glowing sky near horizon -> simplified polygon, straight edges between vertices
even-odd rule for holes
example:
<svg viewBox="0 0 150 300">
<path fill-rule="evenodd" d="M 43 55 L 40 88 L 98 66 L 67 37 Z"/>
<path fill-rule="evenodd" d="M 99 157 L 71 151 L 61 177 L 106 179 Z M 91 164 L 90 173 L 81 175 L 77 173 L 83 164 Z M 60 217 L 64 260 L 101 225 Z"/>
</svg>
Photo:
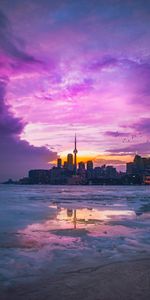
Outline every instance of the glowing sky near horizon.
<svg viewBox="0 0 150 300">
<path fill-rule="evenodd" d="M 24 140 L 35 147 L 31 149 L 37 153 L 36 147 L 40 147 L 40 158 L 43 150 L 49 161 L 55 160 L 58 154 L 63 155 L 73 148 L 73 141 L 75 132 L 77 133 L 79 150 L 81 151 L 81 156 L 96 157 L 97 162 L 110 162 L 120 166 L 137 152 L 142 155 L 150 155 L 150 115 L 149 111 L 150 101 L 150 37 L 149 33 L 150 23 L 150 2 L 139 0 L 128 1 L 110 0 L 106 1 L 100 0 L 58 0 L 54 1 L 48 0 L 21 0 L 1 0 L 0 7 L 0 46 L 0 77 L 1 81 L 0 90 L 5 87 L 5 95 L 3 103 L 7 108 L 3 117 L 2 130 L 4 136 L 5 119 L 9 127 L 6 132 L 7 140 L 9 128 L 12 144 L 12 149 L 16 149 L 15 154 L 18 150 L 17 145 L 18 140 L 21 149 L 24 149 Z M 17 132 L 18 125 L 13 125 L 14 131 L 12 132 L 11 125 L 21 123 Z M 10 125 L 6 118 L 11 116 L 12 121 Z M 29 161 L 29 154 L 22 159 Z M 46 149 L 41 147 L 49 148 L 49 154 Z"/>
</svg>

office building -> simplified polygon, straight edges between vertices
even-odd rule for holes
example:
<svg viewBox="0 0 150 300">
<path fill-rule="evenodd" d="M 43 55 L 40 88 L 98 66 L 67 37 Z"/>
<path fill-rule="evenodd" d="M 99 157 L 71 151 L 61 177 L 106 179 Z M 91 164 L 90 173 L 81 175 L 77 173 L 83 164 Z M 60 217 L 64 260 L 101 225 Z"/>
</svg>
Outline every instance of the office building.
<svg viewBox="0 0 150 300">
<path fill-rule="evenodd" d="M 80 170 L 85 170 L 85 163 L 81 161 L 81 163 L 80 161 L 78 165 L 79 169 Z"/>
<path fill-rule="evenodd" d="M 93 170 L 93 162 L 94 161 L 90 160 L 88 161 L 87 162 L 87 171 L 89 171 Z"/>
<path fill-rule="evenodd" d="M 61 168 L 62 166 L 62 160 L 63 159 L 59 158 L 57 160 L 57 168 Z"/>
<path fill-rule="evenodd" d="M 67 156 L 67 169 L 71 171 L 73 171 L 73 154 L 71 153 L 70 152 Z"/>
</svg>

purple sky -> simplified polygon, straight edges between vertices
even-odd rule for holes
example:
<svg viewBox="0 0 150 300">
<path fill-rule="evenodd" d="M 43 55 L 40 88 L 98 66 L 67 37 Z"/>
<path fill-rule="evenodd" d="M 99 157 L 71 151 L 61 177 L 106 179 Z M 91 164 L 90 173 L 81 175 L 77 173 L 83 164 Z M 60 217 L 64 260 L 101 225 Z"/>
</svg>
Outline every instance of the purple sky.
<svg viewBox="0 0 150 300">
<path fill-rule="evenodd" d="M 78 139 L 79 156 L 85 159 L 92 157 L 96 163 L 111 163 L 120 167 L 137 152 L 143 156 L 150 154 L 150 31 L 150 1 L 134 0 L 136 1 L 100 0 L 42 0 L 0 0 L 0 7 L 0 132 L 2 144 L 0 148 L 0 181 L 11 177 L 16 178 L 27 175 L 28 170 L 34 168 L 48 168 L 48 162 L 52 162 L 60 155 L 64 156 L 68 151 L 72 151 L 74 134 L 76 131 Z"/>
</svg>

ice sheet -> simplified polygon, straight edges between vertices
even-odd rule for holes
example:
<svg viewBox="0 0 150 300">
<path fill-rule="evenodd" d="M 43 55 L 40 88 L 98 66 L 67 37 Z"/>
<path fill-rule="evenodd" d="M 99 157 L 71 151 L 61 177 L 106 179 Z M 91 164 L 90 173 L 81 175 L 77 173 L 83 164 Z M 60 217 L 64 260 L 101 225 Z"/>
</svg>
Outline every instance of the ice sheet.
<svg viewBox="0 0 150 300">
<path fill-rule="evenodd" d="M 146 186 L 116 186 L 30 186 L 8 186 L 0 185 L 0 284 L 6 287 L 20 281 L 27 281 L 39 277 L 43 271 L 52 274 L 59 271 L 71 269 L 82 264 L 90 265 L 105 264 L 109 262 L 132 259 L 138 256 L 143 257 L 147 257 L 150 253 L 150 246 L 149 241 L 150 234 L 149 230 L 150 222 L 150 187 Z"/>
</svg>

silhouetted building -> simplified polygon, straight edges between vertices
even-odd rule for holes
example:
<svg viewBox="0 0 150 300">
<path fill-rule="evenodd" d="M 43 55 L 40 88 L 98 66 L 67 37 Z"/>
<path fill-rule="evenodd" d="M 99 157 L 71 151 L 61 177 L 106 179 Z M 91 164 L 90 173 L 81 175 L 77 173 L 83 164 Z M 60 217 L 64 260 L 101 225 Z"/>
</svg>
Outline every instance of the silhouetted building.
<svg viewBox="0 0 150 300">
<path fill-rule="evenodd" d="M 73 155 L 74 154 L 70 153 L 67 155 L 67 161 L 68 165 L 73 165 Z"/>
<path fill-rule="evenodd" d="M 85 184 L 86 182 L 86 176 L 85 163 L 81 161 L 80 163 L 79 161 L 77 173 L 80 177 L 81 184 Z"/>
<path fill-rule="evenodd" d="M 118 173 L 115 167 L 103 165 L 98 167 L 93 168 L 93 161 L 91 160 L 87 161 L 87 168 L 85 168 L 85 163 L 81 161 L 78 165 L 78 170 L 77 167 L 77 145 L 76 136 L 75 134 L 74 149 L 73 153 L 68 153 L 67 158 L 62 167 L 62 162 L 61 158 L 57 158 L 57 167 L 54 167 L 49 170 L 38 169 L 36 170 L 30 170 L 28 178 L 23 178 L 16 182 L 11 180 L 4 182 L 7 184 L 13 184 L 17 183 L 22 184 L 70 184 L 74 185 L 83 184 L 111 185 L 119 184 L 123 185 L 142 184 L 150 184 L 150 158 L 144 157 L 139 156 L 141 155 L 136 155 L 133 162 L 127 163 L 126 168 L 126 173 Z M 68 215 L 71 215 L 71 211 L 68 211 Z"/>
<path fill-rule="evenodd" d="M 126 173 L 129 175 L 134 175 L 136 172 L 136 167 L 133 162 L 130 162 L 126 164 Z"/>
<path fill-rule="evenodd" d="M 141 156 L 137 155 L 136 155 L 133 162 L 127 163 L 126 168 L 126 173 L 129 175 L 142 175 L 140 176 L 146 175 L 150 175 L 150 158 L 144 158 L 146 157 L 142 158 Z"/>
<path fill-rule="evenodd" d="M 57 168 L 61 168 L 62 166 L 62 160 L 63 159 L 59 158 L 57 160 Z"/>
<path fill-rule="evenodd" d="M 105 171 L 104 167 L 95 167 L 94 170 L 94 175 L 93 173 L 94 177 L 95 178 L 97 179 L 105 176 Z"/>
<path fill-rule="evenodd" d="M 65 184 L 67 183 L 68 173 L 67 175 L 67 170 L 65 168 L 61 168 L 53 167 L 50 171 L 50 183 L 53 184 Z"/>
<path fill-rule="evenodd" d="M 74 175 L 69 177 L 68 178 L 67 184 L 72 185 L 78 185 L 82 184 L 82 181 L 80 176 L 78 175 Z"/>
<path fill-rule="evenodd" d="M 64 164 L 63 166 L 66 170 L 68 165 L 67 162 L 68 161 L 64 161 Z"/>
<path fill-rule="evenodd" d="M 94 172 L 93 167 L 93 162 L 94 161 L 91 160 L 87 161 L 87 169 L 86 173 L 87 179 L 91 184 L 93 182 L 91 181 L 93 177 Z"/>
<path fill-rule="evenodd" d="M 105 174 L 106 178 L 114 178 L 118 175 L 117 174 L 116 168 L 115 168 L 112 166 L 107 166 L 105 170 Z"/>
<path fill-rule="evenodd" d="M 87 171 L 89 171 L 93 170 L 93 162 L 94 161 L 90 160 L 88 161 L 87 162 Z"/>
<path fill-rule="evenodd" d="M 80 170 L 85 170 L 85 163 L 81 161 L 81 163 L 80 161 L 78 165 L 79 169 Z"/>
<path fill-rule="evenodd" d="M 73 154 L 69 153 L 67 156 L 67 166 L 68 170 L 73 171 Z"/>
<path fill-rule="evenodd" d="M 37 184 L 45 184 L 50 183 L 50 171 L 48 170 L 39 169 L 35 170 L 30 170 L 29 173 L 29 177 L 30 183 Z"/>
<path fill-rule="evenodd" d="M 150 158 L 143 158 L 144 172 L 145 175 L 150 175 Z"/>
</svg>

